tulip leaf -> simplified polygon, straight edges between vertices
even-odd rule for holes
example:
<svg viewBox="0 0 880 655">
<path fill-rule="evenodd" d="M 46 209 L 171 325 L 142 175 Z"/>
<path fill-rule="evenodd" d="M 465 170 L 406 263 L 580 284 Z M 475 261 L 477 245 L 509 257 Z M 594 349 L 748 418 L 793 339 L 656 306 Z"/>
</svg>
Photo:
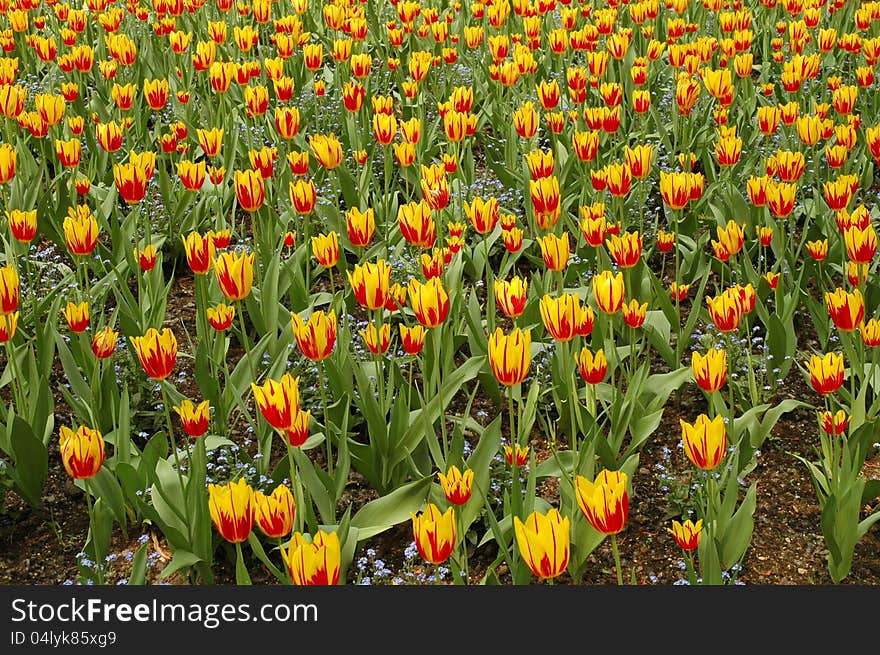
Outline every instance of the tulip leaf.
<svg viewBox="0 0 880 655">
<path fill-rule="evenodd" d="M 740 506 L 734 514 L 725 528 L 721 546 L 721 562 L 725 569 L 729 569 L 732 565 L 741 560 L 751 540 L 754 527 L 754 513 L 756 506 L 756 483 L 751 484 Z"/>
<path fill-rule="evenodd" d="M 33 432 L 29 424 L 23 419 L 11 412 L 7 428 L 7 441 L 10 445 L 15 463 L 10 473 L 16 488 L 32 506 L 37 507 L 42 505 L 41 496 L 42 490 L 47 478 L 48 470 L 48 456 L 46 447 L 43 443 Z"/>
<path fill-rule="evenodd" d="M 171 562 L 163 568 L 160 574 L 160 578 L 166 578 L 184 568 L 193 566 L 203 560 L 196 555 L 186 550 L 178 549 L 174 551 Z"/>
<path fill-rule="evenodd" d="M 127 584 L 130 586 L 140 586 L 145 584 L 146 579 L 147 557 L 147 544 L 143 543 L 138 549 L 133 558 L 132 563 L 131 572 Z"/>
<path fill-rule="evenodd" d="M 402 486 L 388 494 L 365 504 L 351 519 L 351 526 L 358 528 L 358 540 L 363 540 L 380 533 L 400 523 L 410 520 L 410 514 L 418 512 L 424 504 L 429 492 L 433 476 L 428 476 Z"/>
</svg>

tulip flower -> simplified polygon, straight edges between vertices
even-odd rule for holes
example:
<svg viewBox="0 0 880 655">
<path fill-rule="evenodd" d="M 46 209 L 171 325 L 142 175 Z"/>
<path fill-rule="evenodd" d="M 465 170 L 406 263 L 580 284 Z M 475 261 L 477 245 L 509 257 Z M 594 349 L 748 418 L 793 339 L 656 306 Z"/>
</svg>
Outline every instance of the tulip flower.
<svg viewBox="0 0 880 655">
<path fill-rule="evenodd" d="M 696 382 L 701 389 L 708 393 L 712 393 L 721 389 L 727 380 L 727 354 L 724 349 L 712 348 L 704 355 L 694 351 L 692 358 L 692 368 Z"/>
<path fill-rule="evenodd" d="M 508 318 L 516 318 L 522 315 L 527 301 L 527 295 L 528 283 L 527 279 L 515 276 L 509 280 L 496 280 L 494 284 L 494 293 L 497 306 Z"/>
<path fill-rule="evenodd" d="M 731 332 L 736 330 L 739 326 L 742 315 L 742 306 L 737 293 L 733 289 L 729 289 L 714 297 L 707 296 L 706 301 L 710 317 L 714 325 L 722 332 Z"/>
<path fill-rule="evenodd" d="M 568 342 L 576 335 L 576 328 L 580 307 L 579 297 L 573 294 L 566 293 L 557 298 L 555 298 L 547 294 L 542 297 L 540 303 L 540 311 L 543 323 L 549 334 L 558 342 Z"/>
<path fill-rule="evenodd" d="M 37 229 L 37 210 L 21 210 L 15 209 L 6 211 L 6 215 L 10 231 L 16 240 L 23 243 L 29 243 L 35 238 Z"/>
<path fill-rule="evenodd" d="M 383 258 L 375 262 L 367 262 L 355 265 L 354 270 L 346 273 L 353 289 L 356 301 L 365 309 L 374 310 L 380 309 L 385 305 L 389 291 L 391 268 Z"/>
<path fill-rule="evenodd" d="M 239 301 L 243 299 L 250 293 L 253 282 L 255 253 L 241 253 L 223 252 L 215 260 L 214 269 L 221 291 L 228 300 Z"/>
<path fill-rule="evenodd" d="M 702 526 L 703 522 L 700 518 L 695 524 L 689 519 L 683 523 L 673 520 L 672 524 L 672 528 L 667 528 L 667 530 L 673 537 L 678 545 L 685 551 L 693 551 L 698 548 L 702 532 Z"/>
<path fill-rule="evenodd" d="M 465 200 L 464 205 L 465 213 L 470 223 L 478 234 L 485 235 L 493 230 L 499 218 L 499 207 L 497 199 L 493 196 L 486 200 L 476 196 L 470 203 Z"/>
<path fill-rule="evenodd" d="M 292 425 L 296 414 L 300 408 L 299 377 L 295 378 L 286 372 L 279 380 L 268 379 L 261 385 L 250 383 L 255 402 L 267 422 L 275 429 L 281 431 L 288 429 Z"/>
<path fill-rule="evenodd" d="M 610 315 L 614 314 L 621 309 L 623 305 L 625 292 L 623 274 L 619 272 L 616 275 L 607 270 L 600 273 L 593 278 L 593 295 L 600 310 L 605 313 Z"/>
<path fill-rule="evenodd" d="M 554 233 L 549 233 L 543 237 L 539 237 L 537 240 L 541 249 L 542 256 L 545 264 L 550 271 L 559 272 L 565 269 L 568 263 L 570 252 L 568 233 L 564 232 L 562 237 L 557 237 Z"/>
<path fill-rule="evenodd" d="M 381 326 L 378 330 L 374 324 L 371 323 L 367 325 L 366 330 L 358 330 L 370 352 L 375 355 L 379 355 L 384 354 L 388 350 L 390 343 L 390 330 L 391 326 L 387 323 Z"/>
<path fill-rule="evenodd" d="M 253 529 L 254 513 L 253 502 L 254 491 L 244 478 L 240 478 L 236 481 L 222 485 L 214 484 L 208 484 L 209 498 L 209 510 L 212 521 L 217 531 L 226 541 L 237 544 L 246 541 Z"/>
<path fill-rule="evenodd" d="M 17 310 L 20 302 L 20 279 L 17 271 L 13 265 L 8 265 L 0 268 L 0 315 L 4 315 L 9 314 Z"/>
<path fill-rule="evenodd" d="M 704 414 L 700 414 L 693 425 L 680 419 L 681 430 L 685 451 L 690 461 L 697 467 L 706 471 L 710 471 L 716 468 L 723 460 L 727 447 L 727 439 L 724 418 L 720 414 L 711 420 Z"/>
<path fill-rule="evenodd" d="M 880 322 L 875 318 L 870 318 L 867 322 L 863 322 L 859 327 L 860 332 L 864 345 L 870 348 L 880 346 Z"/>
<path fill-rule="evenodd" d="M 514 528 L 518 550 L 531 571 L 541 579 L 555 578 L 565 571 L 568 564 L 570 553 L 570 519 L 561 515 L 557 509 L 552 508 L 545 514 L 535 511 L 523 522 L 518 516 L 514 516 Z"/>
<path fill-rule="evenodd" d="M 832 292 L 825 292 L 825 298 L 827 310 L 835 326 L 841 331 L 848 332 L 858 329 L 863 322 L 865 311 L 864 301 L 861 291 L 857 289 L 850 293 L 841 288 L 837 288 Z"/>
<path fill-rule="evenodd" d="M 194 231 L 189 233 L 186 237 L 181 237 L 184 244 L 184 248 L 188 264 L 193 273 L 197 275 L 202 274 L 206 274 L 214 264 L 215 247 L 210 235 L 204 237 L 199 233 Z"/>
<path fill-rule="evenodd" d="M 321 134 L 309 136 L 309 141 L 312 153 L 321 166 L 329 170 L 333 170 L 339 166 L 342 160 L 342 151 L 341 144 L 334 133 L 325 135 Z"/>
<path fill-rule="evenodd" d="M 86 205 L 78 205 L 75 210 L 73 207 L 68 208 L 68 213 L 63 222 L 63 227 L 66 245 L 71 254 L 79 256 L 86 256 L 92 253 L 97 244 L 99 228 L 95 216 Z"/>
<path fill-rule="evenodd" d="M 238 170 L 234 171 L 234 185 L 239 206 L 245 211 L 252 213 L 260 209 L 263 205 L 265 201 L 265 185 L 264 180 L 260 172 L 253 169 L 243 170 L 245 171 Z"/>
<path fill-rule="evenodd" d="M 473 469 L 468 469 L 463 473 L 454 465 L 449 468 L 446 474 L 438 472 L 438 478 L 442 489 L 447 500 L 454 505 L 462 506 L 471 498 L 474 473 Z"/>
<path fill-rule="evenodd" d="M 433 277 L 424 284 L 413 278 L 408 282 L 408 296 L 417 319 L 425 328 L 433 328 L 439 326 L 445 321 L 449 311 L 450 304 L 448 292 L 444 289 L 441 279 L 437 277 Z"/>
<path fill-rule="evenodd" d="M 103 437 L 99 431 L 81 425 L 75 432 L 66 426 L 61 426 L 59 430 L 59 445 L 62 462 L 68 474 L 74 479 L 88 479 L 94 477 L 102 467 L 105 457 L 105 445 Z"/>
<path fill-rule="evenodd" d="M 507 336 L 499 326 L 489 339 L 488 346 L 490 365 L 498 382 L 507 386 L 513 386 L 522 382 L 528 374 L 531 361 L 531 336 L 530 329 L 521 330 L 515 327 Z"/>
<path fill-rule="evenodd" d="M 631 301 L 622 305 L 622 313 L 625 323 L 630 327 L 634 329 L 641 327 L 645 322 L 647 311 L 647 302 L 640 304 L 637 299 L 632 299 Z"/>
<path fill-rule="evenodd" d="M 449 507 L 443 514 L 434 503 L 429 503 L 424 511 L 417 516 L 411 513 L 414 540 L 419 553 L 424 560 L 432 564 L 439 564 L 445 562 L 450 556 L 455 547 L 457 536 L 454 507 Z"/>
<path fill-rule="evenodd" d="M 340 256 L 340 252 L 337 233 L 332 231 L 327 234 L 320 234 L 312 237 L 311 243 L 312 247 L 312 252 L 319 265 L 325 268 L 331 268 L 337 265 Z"/>
<path fill-rule="evenodd" d="M 207 319 L 212 328 L 220 332 L 227 330 L 232 324 L 235 314 L 235 310 L 234 306 L 223 304 L 219 304 L 214 307 L 208 307 L 206 310 Z"/>
<path fill-rule="evenodd" d="M 827 395 L 836 391 L 842 386 L 844 377 L 844 363 L 842 354 L 831 352 L 821 356 L 812 354 L 807 364 L 810 375 L 811 383 L 815 391 L 821 395 Z"/>
<path fill-rule="evenodd" d="M 598 384 L 604 380 L 608 367 L 608 363 L 604 353 L 604 349 L 600 348 L 594 354 L 586 345 L 578 354 L 574 355 L 581 376 L 587 384 Z"/>
<path fill-rule="evenodd" d="M 260 529 L 267 537 L 279 539 L 287 535 L 292 531 L 296 508 L 293 495 L 288 487 L 280 483 L 268 496 L 260 491 L 255 491 L 253 498 L 254 519 Z"/>
<path fill-rule="evenodd" d="M 606 241 L 606 245 L 612 258 L 619 267 L 624 268 L 632 268 L 639 262 L 642 252 L 642 240 L 638 231 L 634 232 L 626 232 L 622 235 L 611 235 Z"/>
<path fill-rule="evenodd" d="M 621 471 L 610 471 L 604 468 L 592 482 L 583 476 L 577 475 L 575 479 L 575 489 L 578 505 L 585 518 L 598 531 L 607 535 L 614 535 L 620 533 L 625 527 L 628 515 L 629 505 L 629 499 L 627 489 L 627 474 Z"/>
<path fill-rule="evenodd" d="M 307 322 L 302 319 L 297 313 L 291 311 L 292 327 L 295 339 L 302 353 L 308 358 L 314 361 L 322 361 L 328 357 L 332 351 L 336 340 L 336 313 L 332 310 L 326 314 L 321 310 L 312 313 Z"/>
<path fill-rule="evenodd" d="M 401 344 L 407 354 L 412 355 L 418 355 L 422 350 L 425 344 L 426 332 L 425 328 L 421 324 L 410 327 L 400 324 L 400 332 Z"/>
<path fill-rule="evenodd" d="M 92 339 L 91 348 L 93 353 L 97 358 L 102 359 L 109 358 L 115 352 L 118 336 L 118 332 L 114 330 L 109 326 L 106 327 L 96 332 Z"/>
<path fill-rule="evenodd" d="M 354 246 L 359 247 L 365 247 L 369 245 L 373 238 L 376 228 L 374 212 L 373 208 L 369 208 L 365 211 L 362 211 L 355 206 L 347 211 L 345 215 L 347 232 L 349 239 Z"/>
<path fill-rule="evenodd" d="M 848 427 L 849 417 L 842 409 L 833 414 L 826 410 L 819 413 L 819 420 L 822 428 L 828 435 L 836 436 L 844 433 Z"/>
<path fill-rule="evenodd" d="M 173 408 L 180 418 L 185 432 L 188 436 L 195 438 L 203 436 L 206 432 L 208 428 L 210 419 L 210 407 L 208 399 L 196 405 L 188 399 L 183 399 L 180 406 L 176 406 Z"/>
<path fill-rule="evenodd" d="M 75 333 L 83 333 L 89 325 L 90 314 L 88 302 L 75 303 L 68 301 L 63 312 L 65 319 L 70 330 Z"/>
<path fill-rule="evenodd" d="M 130 337 L 130 341 L 147 376 L 155 380 L 161 381 L 168 377 L 172 371 L 176 362 L 178 344 L 175 336 L 170 328 L 164 328 L 161 333 L 151 326 L 143 336 Z"/>
<path fill-rule="evenodd" d="M 398 209 L 398 223 L 402 235 L 409 244 L 423 248 L 430 248 L 434 246 L 436 226 L 432 214 L 432 208 L 425 200 L 415 201 L 402 205 Z"/>
<path fill-rule="evenodd" d="M 290 572 L 292 581 L 296 585 L 320 586 L 337 585 L 339 580 L 341 560 L 341 547 L 338 534 L 334 532 L 326 532 L 322 530 L 318 530 L 309 542 L 303 534 L 295 532 L 286 549 L 282 546 L 281 551 L 282 557 Z"/>
<path fill-rule="evenodd" d="M 516 444 L 515 448 L 516 466 L 521 468 L 527 465 L 529 461 L 529 455 L 530 449 L 528 446 L 522 447 Z M 508 445 L 504 445 L 504 452 L 506 461 L 509 466 L 513 466 L 514 460 L 514 448 Z"/>
</svg>

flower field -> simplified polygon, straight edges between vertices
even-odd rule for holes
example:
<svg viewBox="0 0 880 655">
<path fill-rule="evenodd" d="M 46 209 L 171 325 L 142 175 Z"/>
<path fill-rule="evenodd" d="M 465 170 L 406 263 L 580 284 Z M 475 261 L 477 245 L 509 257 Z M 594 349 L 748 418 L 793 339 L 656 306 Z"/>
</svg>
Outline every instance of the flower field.
<svg viewBox="0 0 880 655">
<path fill-rule="evenodd" d="M 880 583 L 880 290 L 876 268 L 880 149 L 880 3 L 839 0 L 422 0 L 0 0 L 0 201 L 5 218 L 0 276 L 0 567 L 4 581 L 88 584 L 619 584 Z M 58 557 L 43 576 L 30 570 L 31 560 Z"/>
</svg>

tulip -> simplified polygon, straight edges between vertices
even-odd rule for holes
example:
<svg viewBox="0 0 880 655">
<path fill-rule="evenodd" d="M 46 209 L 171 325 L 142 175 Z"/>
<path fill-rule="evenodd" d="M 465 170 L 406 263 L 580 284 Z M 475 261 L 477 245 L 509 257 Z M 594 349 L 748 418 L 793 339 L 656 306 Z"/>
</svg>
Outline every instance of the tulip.
<svg viewBox="0 0 880 655">
<path fill-rule="evenodd" d="M 297 178 L 296 180 L 289 183 L 289 194 L 293 208 L 299 214 L 303 216 L 309 215 L 314 210 L 317 199 L 317 193 L 313 180 L 307 181 L 301 178 Z"/>
<path fill-rule="evenodd" d="M 212 158 L 218 156 L 222 148 L 222 143 L 224 131 L 223 128 L 216 128 L 206 129 L 200 128 L 196 130 L 197 138 L 201 148 L 207 157 Z"/>
<path fill-rule="evenodd" d="M 576 323 L 579 312 L 579 296 L 567 293 L 555 298 L 547 294 L 542 297 L 540 303 L 540 311 L 543 323 L 548 332 L 557 342 L 568 342 L 575 336 Z"/>
<path fill-rule="evenodd" d="M 602 348 L 593 353 L 586 345 L 578 354 L 574 355 L 581 376 L 586 383 L 595 385 L 603 381 L 607 372 L 608 366 L 607 359 Z"/>
<path fill-rule="evenodd" d="M 234 173 L 234 184 L 238 203 L 243 210 L 251 213 L 255 212 L 261 208 L 265 201 L 265 185 L 261 172 L 251 169 L 243 171 L 237 169 Z"/>
<path fill-rule="evenodd" d="M 712 393 L 717 391 L 725 384 L 727 376 L 727 354 L 724 349 L 712 348 L 704 355 L 694 351 L 692 358 L 692 369 L 698 386 L 707 393 Z"/>
<path fill-rule="evenodd" d="M 727 441 L 724 417 L 717 415 L 712 421 L 704 414 L 700 414 L 693 425 L 680 419 L 683 441 L 686 454 L 691 462 L 697 467 L 706 471 L 710 471 L 716 468 L 723 460 L 727 447 Z"/>
<path fill-rule="evenodd" d="M 214 264 L 215 245 L 209 235 L 204 237 L 195 231 L 189 233 L 186 237 L 181 237 L 183 242 L 188 265 L 195 275 L 206 274 Z"/>
<path fill-rule="evenodd" d="M 809 241 L 806 243 L 807 249 L 811 257 L 816 261 L 821 261 L 825 259 L 828 253 L 829 243 L 827 239 L 821 240 Z"/>
<path fill-rule="evenodd" d="M 616 535 L 624 529 L 628 517 L 629 501 L 627 490 L 627 475 L 622 471 L 610 471 L 604 468 L 592 482 L 583 476 L 577 475 L 575 479 L 575 489 L 578 505 L 584 516 L 596 531 L 608 535 Z"/>
<path fill-rule="evenodd" d="M 223 252 L 216 259 L 214 266 L 215 273 L 222 293 L 228 300 L 239 301 L 243 299 L 250 293 L 253 282 L 255 253 L 251 252 L 250 254 L 242 253 Z"/>
<path fill-rule="evenodd" d="M 554 578 L 564 572 L 568 564 L 570 553 L 570 519 L 561 515 L 557 509 L 552 508 L 545 514 L 535 511 L 523 522 L 518 516 L 514 516 L 514 528 L 519 551 L 531 571 L 538 577 L 542 579 Z"/>
<path fill-rule="evenodd" d="M 12 236 L 18 241 L 24 243 L 28 243 L 33 240 L 36 235 L 37 227 L 37 210 L 22 210 L 14 209 L 5 212 Z"/>
<path fill-rule="evenodd" d="M 410 327 L 400 324 L 400 331 L 401 343 L 406 353 L 410 355 L 418 355 L 422 350 L 425 344 L 426 332 L 425 328 L 421 324 Z"/>
<path fill-rule="evenodd" d="M 99 431 L 81 425 L 75 432 L 66 426 L 61 426 L 59 430 L 59 445 L 62 462 L 68 474 L 74 479 L 88 479 L 94 477 L 101 470 L 105 457 L 105 445 L 103 437 Z"/>
<path fill-rule="evenodd" d="M 647 307 L 647 303 L 643 303 L 639 304 L 638 300 L 633 299 L 628 303 L 622 304 L 622 312 L 625 323 L 630 327 L 634 329 L 641 327 L 646 319 Z"/>
<path fill-rule="evenodd" d="M 483 235 L 487 234 L 493 230 L 499 218 L 499 207 L 497 199 L 494 196 L 485 201 L 481 197 L 476 197 L 469 203 L 465 200 L 464 205 L 466 216 L 477 233 Z"/>
<path fill-rule="evenodd" d="M 729 289 L 714 297 L 706 297 L 706 301 L 710 317 L 714 325 L 722 332 L 731 332 L 736 330 L 739 326 L 742 315 L 742 306 L 738 294 L 733 289 Z"/>
<path fill-rule="evenodd" d="M 88 328 L 89 324 L 90 315 L 88 302 L 84 302 L 78 303 L 68 302 L 64 310 L 64 316 L 70 330 L 75 333 L 82 333 Z"/>
<path fill-rule="evenodd" d="M 161 333 L 151 326 L 142 337 L 130 337 L 130 341 L 147 376 L 155 380 L 164 380 L 172 371 L 176 362 L 177 354 L 177 340 L 170 328 L 164 328 Z"/>
<path fill-rule="evenodd" d="M 433 277 L 423 284 L 413 277 L 408 283 L 408 296 L 417 319 L 425 328 L 435 328 L 444 322 L 448 314 L 450 305 L 448 292 L 444 289 L 441 279 L 437 277 Z"/>
<path fill-rule="evenodd" d="M 861 324 L 859 328 L 863 343 L 870 348 L 880 346 L 880 323 L 875 317 L 866 322 Z"/>
<path fill-rule="evenodd" d="M 267 537 L 279 539 L 287 535 L 292 531 L 296 508 L 293 495 L 288 487 L 283 484 L 278 484 L 269 496 L 259 491 L 255 491 L 253 498 L 254 518 L 259 528 Z"/>
<path fill-rule="evenodd" d="M 337 265 L 340 256 L 340 252 L 337 233 L 334 230 L 329 233 L 313 236 L 311 242 L 313 254 L 319 265 L 325 268 L 331 268 Z"/>
<path fill-rule="evenodd" d="M 811 383 L 815 391 L 821 395 L 827 395 L 836 391 L 842 386 L 844 377 L 844 363 L 842 354 L 831 352 L 821 356 L 812 354 L 807 364 L 810 373 Z"/>
<path fill-rule="evenodd" d="M 284 373 L 280 380 L 268 379 L 260 386 L 252 382 L 251 386 L 255 402 L 267 422 L 274 428 L 280 431 L 290 428 L 293 423 L 296 414 L 300 409 L 299 377 L 294 378 L 288 373 Z"/>
<path fill-rule="evenodd" d="M 383 354 L 387 351 L 390 344 L 390 324 L 384 324 L 378 330 L 373 323 L 367 325 L 366 330 L 360 330 L 359 333 L 372 354 L 377 355 Z"/>
<path fill-rule="evenodd" d="M 354 292 L 355 298 L 359 305 L 366 309 L 373 310 L 381 309 L 386 302 L 389 292 L 391 268 L 384 259 L 380 259 L 376 263 L 370 262 L 355 265 L 353 272 L 347 270 L 347 275 Z"/>
<path fill-rule="evenodd" d="M 294 416 L 292 426 L 280 432 L 285 440 L 293 447 L 302 447 L 309 438 L 310 430 L 311 410 L 306 411 L 298 410 Z"/>
<path fill-rule="evenodd" d="M 608 271 L 604 271 L 593 278 L 593 294 L 599 309 L 605 313 L 610 315 L 614 314 L 621 309 L 623 305 L 625 292 L 623 274 L 619 272 L 615 275 Z"/>
<path fill-rule="evenodd" d="M 663 201 L 670 209 L 675 210 L 684 208 L 690 200 L 691 193 L 692 179 L 689 173 L 673 171 L 672 172 L 660 171 L 660 190 Z"/>
<path fill-rule="evenodd" d="M 400 206 L 398 210 L 398 223 L 401 233 L 406 241 L 412 245 L 428 249 L 434 245 L 436 228 L 431 207 L 425 200 L 420 201 L 414 201 Z"/>
<path fill-rule="evenodd" d="M 528 446 L 524 447 L 520 447 L 517 443 L 515 449 L 517 467 L 522 468 L 529 462 L 529 453 L 530 449 Z M 510 445 L 505 445 L 504 448 L 505 458 L 508 465 L 513 466 L 514 458 L 514 450 Z"/>
<path fill-rule="evenodd" d="M 442 489 L 446 498 L 450 503 L 460 506 L 466 504 L 472 495 L 472 487 L 474 476 L 474 471 L 470 468 L 463 473 L 454 465 L 449 468 L 446 474 L 438 472 L 438 478 Z"/>
<path fill-rule="evenodd" d="M 845 411 L 841 409 L 834 414 L 827 410 L 819 413 L 820 424 L 823 430 L 828 434 L 834 436 L 842 434 L 846 431 L 849 422 L 849 418 Z"/>
<path fill-rule="evenodd" d="M 320 165 L 329 170 L 334 169 L 340 165 L 342 158 L 342 153 L 341 144 L 334 133 L 327 135 L 320 134 L 310 136 L 309 141 L 312 153 L 320 164 Z"/>
<path fill-rule="evenodd" d="M 362 211 L 355 206 L 347 211 L 345 215 L 346 219 L 347 234 L 352 244 L 357 247 L 365 247 L 369 245 L 373 238 L 376 228 L 374 212 L 373 208 L 369 208 L 365 211 Z"/>
<path fill-rule="evenodd" d="M 117 343 L 118 332 L 114 331 L 109 325 L 104 328 L 96 332 L 93 337 L 91 345 L 92 352 L 97 358 L 102 359 L 109 358 L 115 351 Z"/>
<path fill-rule="evenodd" d="M 702 519 L 699 519 L 695 524 L 689 518 L 683 524 L 673 519 L 672 528 L 667 528 L 667 531 L 672 534 L 676 542 L 683 550 L 688 551 L 696 550 L 699 544 L 702 533 Z"/>
<path fill-rule="evenodd" d="M 210 419 L 210 414 L 209 401 L 206 400 L 196 405 L 187 399 L 183 399 L 180 406 L 176 406 L 172 409 L 179 415 L 184 430 L 188 436 L 196 438 L 204 435 L 208 428 Z"/>
<path fill-rule="evenodd" d="M 537 239 L 541 249 L 543 260 L 549 271 L 561 272 L 567 266 L 570 254 L 570 249 L 568 233 L 564 232 L 562 237 L 558 237 L 551 232 L 546 235 Z"/>
<path fill-rule="evenodd" d="M 624 268 L 632 268 L 639 262 L 642 252 L 642 240 L 638 231 L 631 233 L 627 232 L 620 236 L 616 235 L 611 235 L 606 242 L 610 254 L 619 267 Z"/>
<path fill-rule="evenodd" d="M 8 342 L 14 338 L 16 331 L 20 313 L 17 311 L 14 312 L 0 315 L 0 343 L 4 343 Z"/>
<path fill-rule="evenodd" d="M 494 284 L 494 293 L 497 306 L 508 318 L 515 318 L 521 316 L 526 307 L 528 283 L 527 279 L 515 276 L 509 280 L 496 280 Z"/>
<path fill-rule="evenodd" d="M 207 319 L 212 328 L 221 332 L 227 330 L 231 325 L 235 315 L 235 307 L 224 304 L 220 304 L 214 307 L 208 307 L 206 310 Z"/>
<path fill-rule="evenodd" d="M 321 310 L 312 313 L 306 323 L 297 313 L 291 312 L 292 326 L 294 336 L 300 349 L 306 357 L 314 361 L 322 361 L 330 355 L 334 346 L 336 338 L 336 313 L 332 310 L 326 314 Z"/>
<path fill-rule="evenodd" d="M 521 330 L 516 328 L 506 336 L 499 326 L 489 339 L 488 346 L 490 365 L 498 382 L 507 386 L 513 386 L 522 382 L 528 374 L 531 361 L 531 336 L 530 329 Z"/>
<path fill-rule="evenodd" d="M 341 548 L 338 534 L 334 532 L 328 533 L 319 529 L 309 543 L 299 531 L 294 534 L 286 550 L 282 545 L 281 550 L 282 557 L 290 572 L 294 585 L 325 586 L 338 584 L 340 572 Z"/>
<path fill-rule="evenodd" d="M 869 264 L 876 253 L 878 241 L 875 229 L 870 224 L 863 229 L 854 226 L 846 230 L 844 234 L 844 238 L 847 256 L 850 262 L 861 264 Z"/>
<path fill-rule="evenodd" d="M 84 205 L 80 205 L 75 209 L 71 206 L 63 222 L 63 227 L 66 245 L 71 254 L 79 256 L 86 256 L 92 253 L 97 244 L 99 228 L 96 218 L 88 207 Z"/>
<path fill-rule="evenodd" d="M 841 331 L 849 332 L 859 328 L 863 321 L 865 313 L 865 307 L 861 290 L 855 289 L 851 294 L 841 288 L 837 288 L 832 292 L 825 292 L 825 298 L 827 310 L 835 326 Z"/>
<path fill-rule="evenodd" d="M 244 478 L 240 478 L 235 482 L 230 482 L 224 485 L 208 484 L 209 498 L 209 510 L 212 521 L 218 533 L 227 541 L 233 543 L 240 543 L 246 540 L 252 531 L 254 516 L 254 491 Z"/>
<path fill-rule="evenodd" d="M 0 268 L 0 315 L 4 315 L 9 314 L 17 310 L 20 302 L 20 279 L 17 271 L 13 265 L 8 265 Z"/>
<path fill-rule="evenodd" d="M 435 504 L 429 503 L 424 511 L 417 516 L 411 513 L 414 539 L 419 553 L 424 560 L 435 565 L 445 562 L 450 556 L 455 547 L 457 536 L 454 507 L 449 507 L 443 514 Z"/>
</svg>

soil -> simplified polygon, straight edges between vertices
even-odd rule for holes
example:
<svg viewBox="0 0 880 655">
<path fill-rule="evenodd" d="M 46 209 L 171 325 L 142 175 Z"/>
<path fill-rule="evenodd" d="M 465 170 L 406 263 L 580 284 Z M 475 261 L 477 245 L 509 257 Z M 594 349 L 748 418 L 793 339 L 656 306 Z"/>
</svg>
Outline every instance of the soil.
<svg viewBox="0 0 880 655">
<path fill-rule="evenodd" d="M 815 414 L 808 408 L 785 413 L 761 448 L 756 467 L 744 482 L 757 481 L 757 505 L 753 538 L 736 579 L 747 585 L 832 585 L 826 566 L 826 552 L 820 525 L 820 510 L 808 471 L 793 453 L 812 458 L 818 443 Z M 49 449 L 49 476 L 44 492 L 44 508 L 34 510 L 10 491 L 0 512 L 0 584 L 69 584 L 77 578 L 77 555 L 87 540 L 88 522 L 84 497 L 65 472 L 54 440 Z M 683 578 L 682 553 L 666 529 L 678 515 L 669 492 L 670 481 L 661 477 L 661 469 L 680 477 L 690 468 L 678 444 L 680 440 L 679 416 L 691 420 L 705 401 L 684 395 L 681 408 L 670 400 L 658 429 L 643 447 L 633 486 L 628 523 L 618 539 L 625 578 L 633 576 L 638 584 L 669 585 Z M 159 531 L 131 525 L 125 537 L 117 527 L 113 539 L 108 584 L 126 580 L 130 572 L 130 558 L 145 539 L 150 551 L 147 583 L 188 584 L 184 576 L 176 574 L 162 580 L 158 575 L 171 555 Z M 410 584 L 426 569 L 405 555 L 413 534 L 407 521 L 374 537 L 360 548 L 356 557 L 373 548 L 371 563 L 380 558 L 389 572 L 383 579 L 399 578 Z M 849 576 L 841 583 L 849 585 L 880 585 L 880 530 L 873 528 L 858 542 Z M 167 324 L 195 334 L 192 278 L 178 266 L 176 286 L 169 295 Z M 616 583 L 609 539 L 604 541 L 591 555 L 581 584 L 599 585 Z M 353 512 L 378 494 L 354 471 L 341 505 L 351 504 Z M 497 554 L 493 544 L 474 550 L 469 557 L 471 581 L 477 583 Z M 793 366 L 778 397 L 815 398 L 815 393 Z M 225 556 L 220 548 L 214 564 L 218 584 L 234 583 L 234 557 Z M 177 385 L 190 398 L 198 395 L 188 358 L 178 360 L 186 374 Z M 254 584 L 273 584 L 277 581 L 257 562 L 250 562 L 249 567 Z M 472 410 L 485 423 L 498 412 L 488 399 L 478 399 Z M 536 429 L 532 443 L 539 460 L 550 456 L 551 450 Z M 552 503 L 559 499 L 554 479 L 543 482 L 538 491 Z M 865 466 L 865 476 L 880 479 L 880 458 L 874 457 Z M 862 517 L 880 509 L 880 497 L 863 506 Z M 56 426 L 65 420 L 63 398 L 57 398 Z M 503 566 L 498 571 L 501 583 L 510 582 Z M 347 578 L 354 581 L 358 573 L 353 563 Z M 573 582 L 564 574 L 556 582 L 564 584 Z M 229 435 L 236 441 L 244 433 Z"/>
</svg>

